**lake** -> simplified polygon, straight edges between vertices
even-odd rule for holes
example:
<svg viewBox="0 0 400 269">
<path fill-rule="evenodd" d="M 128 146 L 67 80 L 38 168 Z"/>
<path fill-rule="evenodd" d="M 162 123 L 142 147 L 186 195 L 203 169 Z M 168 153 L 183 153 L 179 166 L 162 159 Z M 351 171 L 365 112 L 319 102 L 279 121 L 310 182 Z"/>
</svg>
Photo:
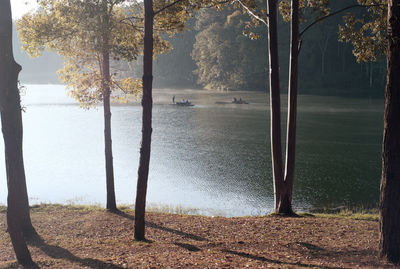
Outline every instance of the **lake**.
<svg viewBox="0 0 400 269">
<path fill-rule="evenodd" d="M 260 92 L 231 92 L 227 93 L 192 90 L 159 89 L 154 91 L 153 136 L 148 192 L 148 202 L 149 206 L 194 209 L 198 214 L 231 216 L 260 215 L 271 212 L 273 208 L 273 192 L 270 151 L 268 95 Z M 383 100 L 311 96 L 299 96 L 295 186 L 293 204 L 295 209 L 307 211 L 317 207 L 354 206 L 377 207 L 381 169 L 381 145 L 383 125 Z M 105 186 L 103 112 L 101 107 L 86 111 L 67 95 L 63 85 L 27 85 L 22 97 L 24 129 L 24 155 L 30 204 L 45 203 L 105 204 Z M 116 105 L 112 107 L 112 133 L 117 204 L 132 205 L 135 199 L 141 132 L 141 105 L 137 102 L 129 105 Z M 4 162 L 4 154 L 0 154 L 0 203 L 5 205 L 7 195 Z M 180 107 L 169 105 L 174 94 L 177 101 L 185 97 L 197 105 L 191 107 Z M 230 101 L 234 97 L 243 98 L 251 103 L 247 105 L 215 104 L 219 101 Z M 286 110 L 286 95 L 282 95 L 282 100 Z M 0 142 L 0 151 L 4 153 L 4 144 Z"/>
</svg>

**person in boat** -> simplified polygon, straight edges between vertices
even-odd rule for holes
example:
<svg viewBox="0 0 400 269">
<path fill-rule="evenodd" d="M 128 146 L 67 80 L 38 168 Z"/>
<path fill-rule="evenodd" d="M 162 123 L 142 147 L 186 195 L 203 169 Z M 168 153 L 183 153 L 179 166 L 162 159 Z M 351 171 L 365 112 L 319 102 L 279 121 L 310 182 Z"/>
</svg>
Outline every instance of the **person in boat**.
<svg viewBox="0 0 400 269">
<path fill-rule="evenodd" d="M 239 103 L 242 103 L 243 102 L 242 98 L 239 98 Z"/>
<path fill-rule="evenodd" d="M 190 101 L 187 99 L 185 103 L 188 104 L 190 104 Z"/>
<path fill-rule="evenodd" d="M 237 101 L 236 97 L 234 97 L 232 101 L 232 103 L 236 103 Z"/>
<path fill-rule="evenodd" d="M 175 94 L 172 99 L 172 103 L 175 104 Z"/>
</svg>

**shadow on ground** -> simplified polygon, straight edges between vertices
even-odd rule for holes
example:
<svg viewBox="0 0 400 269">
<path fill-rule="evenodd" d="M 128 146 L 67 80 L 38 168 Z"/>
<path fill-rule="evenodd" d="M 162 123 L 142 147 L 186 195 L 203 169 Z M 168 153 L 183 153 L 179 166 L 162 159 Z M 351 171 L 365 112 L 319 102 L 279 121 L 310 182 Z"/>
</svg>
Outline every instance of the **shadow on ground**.
<svg viewBox="0 0 400 269">
<path fill-rule="evenodd" d="M 81 258 L 73 254 L 68 250 L 61 247 L 55 245 L 51 245 L 47 243 L 38 235 L 30 240 L 28 241 L 29 245 L 34 246 L 40 249 L 50 257 L 56 259 L 64 259 L 74 263 L 78 263 L 86 267 L 96 269 L 101 268 L 118 269 L 122 269 L 124 268 L 111 263 L 107 263 L 103 261 L 91 258 Z"/>
<path fill-rule="evenodd" d="M 197 241 L 208 241 L 208 240 L 202 237 L 188 233 L 165 227 L 159 225 L 152 222 L 151 222 L 145 221 L 146 227 L 157 229 L 171 233 L 190 239 Z M 117 211 L 119 212 L 113 212 L 113 213 L 123 217 L 129 219 L 133 221 L 134 220 L 134 216 L 133 216 L 121 211 Z"/>
<path fill-rule="evenodd" d="M 303 256 L 312 256 L 319 259 L 326 260 L 327 258 L 349 256 L 371 254 L 366 251 L 353 251 L 349 252 L 343 251 L 339 252 L 331 251 L 326 250 L 316 245 L 304 242 L 296 242 L 295 244 L 302 247 L 304 251 Z M 222 248 L 219 243 L 214 246 L 218 246 L 219 251 L 229 254 L 253 260 L 285 266 L 308 267 L 314 267 L 314 264 L 310 264 L 298 262 L 289 262 L 272 259 L 263 256 L 255 255 L 240 251 L 232 250 L 226 248 Z M 182 236 L 189 239 L 200 242 L 211 242 L 209 239 L 192 234 L 176 230 L 166 227 L 161 226 L 152 222 L 146 222 L 146 226 Z M 194 252 L 198 252 L 202 250 L 200 246 L 198 246 L 191 244 L 179 242 L 174 242 L 173 244 L 189 251 Z M 128 219 L 134 221 L 134 216 L 133 216 L 121 211 L 113 213 Z M 325 269 L 343 269 L 343 267 L 321 266 L 317 266 L 318 268 Z M 368 263 L 368 265 L 374 266 L 374 264 Z M 380 266 L 377 263 L 376 266 Z"/>
</svg>

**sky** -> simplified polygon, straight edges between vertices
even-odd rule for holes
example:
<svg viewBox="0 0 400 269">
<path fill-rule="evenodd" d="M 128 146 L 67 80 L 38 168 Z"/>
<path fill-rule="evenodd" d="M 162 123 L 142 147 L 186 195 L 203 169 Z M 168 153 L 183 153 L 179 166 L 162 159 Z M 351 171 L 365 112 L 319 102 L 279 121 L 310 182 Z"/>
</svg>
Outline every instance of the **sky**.
<svg viewBox="0 0 400 269">
<path fill-rule="evenodd" d="M 37 6 L 36 0 L 11 0 L 12 15 L 13 19 L 17 19 L 19 18 L 25 13 L 32 10 L 33 9 Z"/>
</svg>

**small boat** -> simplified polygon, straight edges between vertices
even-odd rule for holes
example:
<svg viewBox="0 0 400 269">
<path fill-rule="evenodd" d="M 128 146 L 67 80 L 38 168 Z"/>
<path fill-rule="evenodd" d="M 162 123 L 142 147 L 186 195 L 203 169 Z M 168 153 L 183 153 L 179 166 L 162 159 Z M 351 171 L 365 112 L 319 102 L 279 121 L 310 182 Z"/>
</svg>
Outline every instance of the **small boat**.
<svg viewBox="0 0 400 269">
<path fill-rule="evenodd" d="M 176 102 L 171 105 L 184 106 L 193 106 L 195 105 L 188 101 L 182 102 L 184 101 L 179 101 L 181 102 Z"/>
<path fill-rule="evenodd" d="M 249 104 L 247 101 L 239 99 L 240 100 L 235 100 L 231 102 L 234 104 Z"/>
<path fill-rule="evenodd" d="M 217 101 L 216 104 L 250 104 L 247 101 L 239 99 L 240 100 L 235 99 L 234 100 L 229 102 L 227 101 Z"/>
</svg>

